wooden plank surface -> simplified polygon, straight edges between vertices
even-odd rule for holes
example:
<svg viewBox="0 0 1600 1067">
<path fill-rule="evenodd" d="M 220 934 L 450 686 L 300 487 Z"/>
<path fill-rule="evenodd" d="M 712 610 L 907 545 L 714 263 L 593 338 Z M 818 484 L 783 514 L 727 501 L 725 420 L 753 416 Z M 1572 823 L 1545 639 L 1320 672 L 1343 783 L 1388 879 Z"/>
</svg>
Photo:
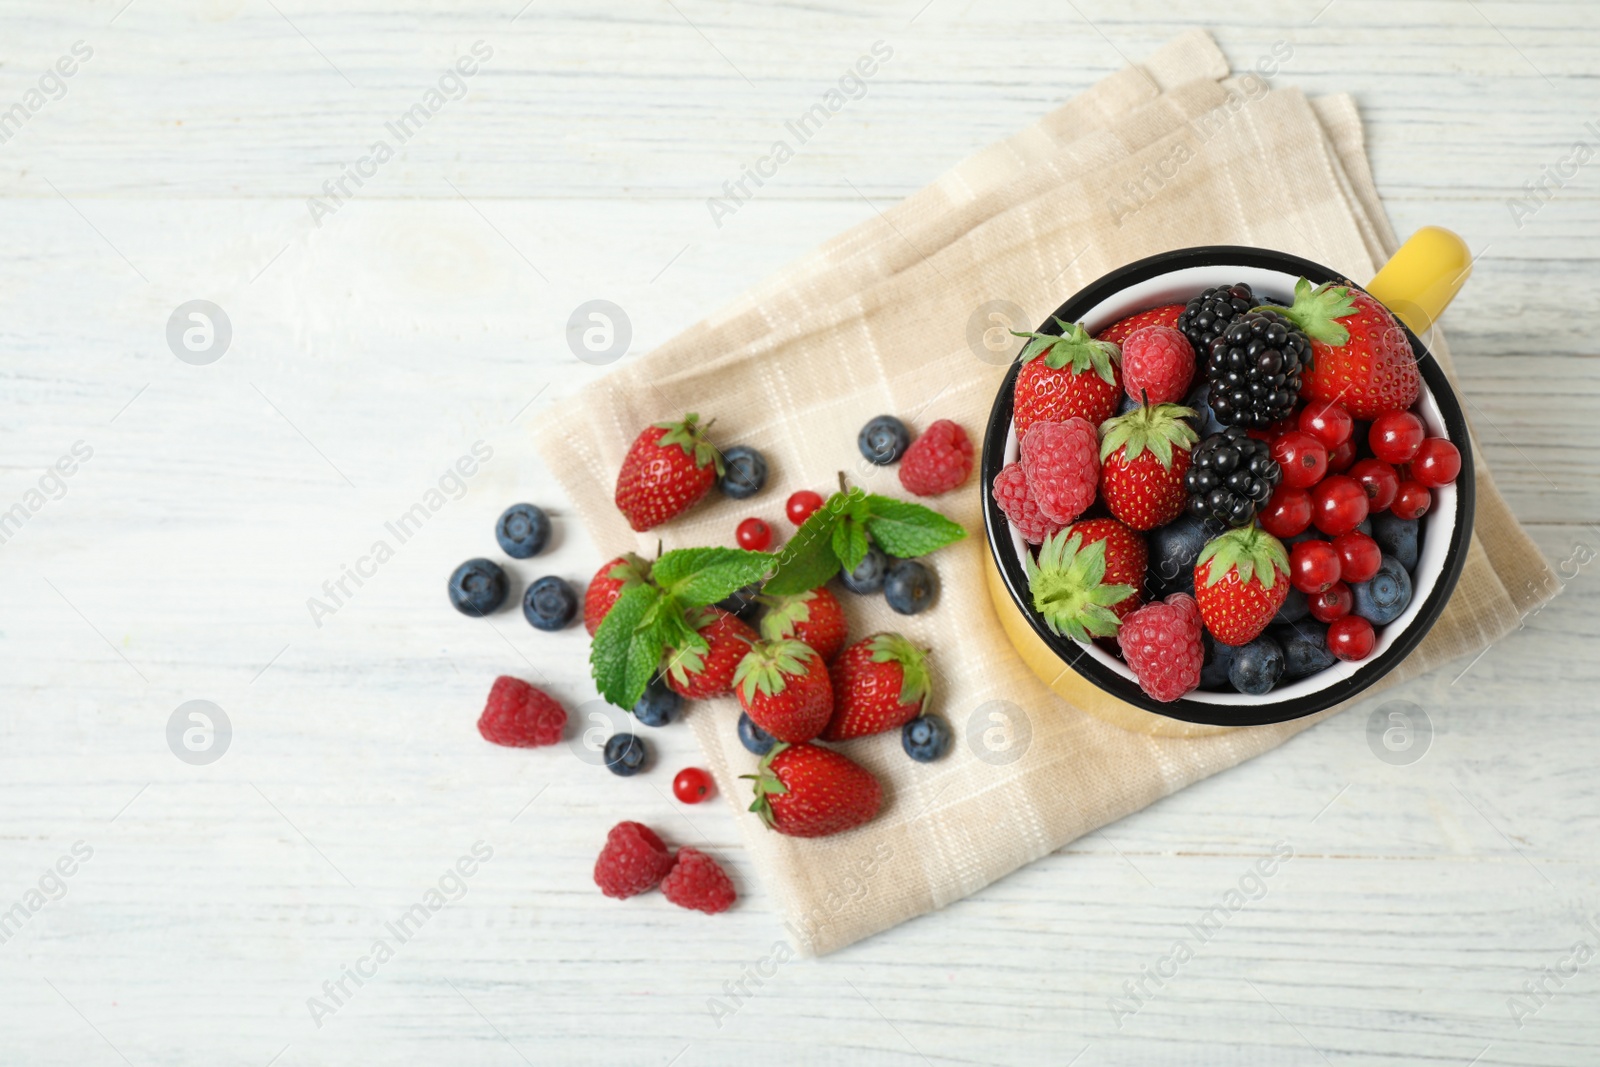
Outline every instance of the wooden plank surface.
<svg viewBox="0 0 1600 1067">
<path fill-rule="evenodd" d="M 1600 962 L 1561 969 L 1582 940 L 1600 951 L 1596 789 L 1600 512 L 1596 161 L 1519 225 L 1505 202 L 1594 133 L 1600 10 L 1586 0 L 1034 4 L 1014 0 L 846 5 L 672 2 L 380 4 L 192 0 L 38 4 L 0 2 L 0 113 L 81 40 L 94 54 L 0 148 L 0 511 L 82 441 L 77 469 L 0 549 L 0 915 L 35 889 L 52 898 L 0 944 L 1 1063 L 821 1063 L 1593 1064 L 1600 1055 Z M 537 676 L 576 706 L 588 698 L 582 632 L 538 636 L 513 616 L 465 627 L 442 609 L 442 579 L 462 557 L 492 553 L 491 521 L 513 499 L 547 502 L 559 520 L 555 550 L 515 574 L 588 577 L 601 551 L 570 525 L 527 436 L 542 411 L 599 373 L 566 351 L 566 315 L 597 296 L 625 307 L 642 353 L 806 250 L 1190 26 L 1207 26 L 1240 67 L 1284 39 L 1296 49 L 1278 83 L 1357 94 L 1379 186 L 1401 233 L 1430 222 L 1457 228 L 1482 252 L 1471 288 L 1445 318 L 1479 435 L 1507 498 L 1569 580 L 1562 596 L 1487 654 L 1384 696 L 1417 703 L 1435 730 L 1424 758 L 1395 767 L 1372 753 L 1365 706 L 1042 860 L 974 897 L 821 961 L 770 962 L 780 931 L 721 802 L 688 809 L 668 799 L 669 770 L 695 760 L 688 730 L 660 730 L 656 773 L 617 781 L 567 749 L 530 755 L 486 747 L 471 728 L 486 680 L 501 671 Z M 723 856 L 744 897 L 733 913 L 706 919 L 653 899 L 605 901 L 588 881 L 598 839 L 623 814 Z M 715 227 L 703 202 L 878 39 L 896 55 L 751 204 Z M 414 139 L 319 227 L 307 205 L 480 40 L 494 53 Z M 494 455 L 320 627 L 306 606 L 478 441 Z M 306 1007 L 479 841 L 492 850 L 458 894 L 318 1028 Z M 197 698 L 221 705 L 235 732 L 227 758 L 207 767 L 175 760 L 165 733 L 175 707 Z M 230 350 L 208 367 L 178 362 L 164 337 L 174 307 L 211 299 L 233 324 Z M 1293 850 L 1249 904 L 1202 943 L 1189 929 L 1273 847 Z M 1148 978 L 1186 937 L 1195 953 L 1159 984 Z M 45 875 L 80 842 L 93 854 L 59 882 Z"/>
</svg>

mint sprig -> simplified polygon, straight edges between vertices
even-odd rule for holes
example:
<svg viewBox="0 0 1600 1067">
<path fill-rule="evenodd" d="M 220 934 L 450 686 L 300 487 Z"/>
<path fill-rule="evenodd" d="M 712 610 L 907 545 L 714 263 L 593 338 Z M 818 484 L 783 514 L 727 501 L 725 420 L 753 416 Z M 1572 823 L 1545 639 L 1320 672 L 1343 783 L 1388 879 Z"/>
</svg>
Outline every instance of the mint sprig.
<svg viewBox="0 0 1600 1067">
<path fill-rule="evenodd" d="M 626 587 L 598 627 L 590 653 L 591 674 L 602 697 L 615 706 L 629 710 L 638 702 L 650 680 L 657 675 L 665 648 L 705 650 L 709 647 L 694 625 L 706 607 L 757 581 L 772 568 L 772 554 L 716 547 L 674 550 L 663 554 L 652 567 L 650 580 Z"/>
<path fill-rule="evenodd" d="M 872 541 L 890 555 L 901 558 L 920 557 L 963 538 L 966 532 L 959 524 L 920 504 L 850 488 L 834 494 L 807 519 L 777 557 L 775 570 L 763 590 L 774 597 L 800 594 L 822 585 L 842 569 L 854 570 L 866 555 Z"/>
</svg>

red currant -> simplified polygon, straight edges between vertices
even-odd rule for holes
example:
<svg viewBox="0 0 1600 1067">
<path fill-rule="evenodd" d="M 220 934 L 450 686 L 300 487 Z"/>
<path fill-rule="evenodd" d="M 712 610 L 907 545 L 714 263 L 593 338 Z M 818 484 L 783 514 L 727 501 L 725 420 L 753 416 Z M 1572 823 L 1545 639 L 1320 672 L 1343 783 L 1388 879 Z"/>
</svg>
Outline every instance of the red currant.
<svg viewBox="0 0 1600 1067">
<path fill-rule="evenodd" d="M 1349 476 L 1356 480 L 1367 493 L 1369 514 L 1381 512 L 1390 507 L 1398 490 L 1400 480 L 1393 466 L 1381 460 L 1370 458 L 1355 463 L 1349 470 Z"/>
<path fill-rule="evenodd" d="M 1293 587 L 1310 596 L 1320 593 L 1338 582 L 1341 576 L 1341 565 L 1340 558 L 1330 542 L 1319 540 L 1308 540 L 1292 545 L 1290 551 L 1290 582 Z"/>
<path fill-rule="evenodd" d="M 791 495 L 786 502 L 786 514 L 789 520 L 797 526 L 802 524 L 808 517 L 822 506 L 824 500 L 818 493 L 808 490 L 800 490 Z"/>
<path fill-rule="evenodd" d="M 705 771 L 694 767 L 682 769 L 675 777 L 673 783 L 673 792 L 678 800 L 687 804 L 696 804 L 709 796 L 712 790 L 712 780 Z"/>
<path fill-rule="evenodd" d="M 1309 597 L 1310 614 L 1318 621 L 1324 623 L 1331 623 L 1349 614 L 1353 606 L 1353 595 L 1348 585 L 1341 580 L 1319 593 Z"/>
<path fill-rule="evenodd" d="M 1400 483 L 1395 499 L 1391 505 L 1391 512 L 1398 518 L 1408 520 L 1419 518 L 1431 508 L 1432 498 L 1430 490 L 1419 482 L 1412 480 L 1407 480 Z"/>
<path fill-rule="evenodd" d="M 1373 421 L 1368 433 L 1369 444 L 1375 456 L 1379 459 L 1392 464 L 1406 463 L 1415 455 L 1426 436 L 1426 429 L 1420 418 L 1407 411 L 1391 411 L 1380 415 Z"/>
<path fill-rule="evenodd" d="M 1382 551 L 1374 539 L 1357 529 L 1334 538 L 1333 545 L 1341 560 L 1341 578 L 1343 582 L 1358 583 L 1369 581 L 1377 574 L 1382 562 Z"/>
<path fill-rule="evenodd" d="M 1348 470 L 1355 461 L 1357 453 L 1356 444 L 1353 437 L 1348 439 L 1330 452 L 1328 459 L 1328 473 L 1343 473 Z"/>
<path fill-rule="evenodd" d="M 1329 401 L 1313 400 L 1299 413 L 1298 428 L 1318 439 L 1330 453 L 1352 437 L 1354 420 L 1342 405 Z"/>
<path fill-rule="evenodd" d="M 1258 520 L 1262 529 L 1280 539 L 1293 537 L 1305 531 L 1310 526 L 1312 511 L 1310 495 L 1304 490 L 1280 484 L 1266 506 L 1259 514 Z"/>
<path fill-rule="evenodd" d="M 762 551 L 770 546 L 772 539 L 772 531 L 769 525 L 759 518 L 751 517 L 740 522 L 736 530 L 736 540 L 741 548 L 754 551 Z"/>
<path fill-rule="evenodd" d="M 1459 474 L 1461 467 L 1460 451 L 1449 441 L 1443 438 L 1429 438 L 1423 442 L 1410 464 L 1413 478 L 1424 486 L 1430 488 L 1437 488 L 1453 483 Z"/>
<path fill-rule="evenodd" d="M 1311 434 L 1296 429 L 1279 436 L 1272 445 L 1271 455 L 1283 471 L 1281 484 L 1300 489 L 1307 489 L 1321 481 L 1327 472 L 1328 453 L 1323 443 Z"/>
<path fill-rule="evenodd" d="M 1351 531 L 1368 517 L 1368 499 L 1365 490 L 1353 479 L 1345 475 L 1333 475 L 1326 478 L 1312 490 L 1313 504 L 1313 522 L 1321 532 L 1335 536 Z"/>
<path fill-rule="evenodd" d="M 1346 615 L 1330 623 L 1326 638 L 1328 649 L 1336 658 L 1346 661 L 1359 661 L 1370 655 L 1375 645 L 1375 634 L 1371 623 L 1363 617 L 1355 615 Z"/>
</svg>

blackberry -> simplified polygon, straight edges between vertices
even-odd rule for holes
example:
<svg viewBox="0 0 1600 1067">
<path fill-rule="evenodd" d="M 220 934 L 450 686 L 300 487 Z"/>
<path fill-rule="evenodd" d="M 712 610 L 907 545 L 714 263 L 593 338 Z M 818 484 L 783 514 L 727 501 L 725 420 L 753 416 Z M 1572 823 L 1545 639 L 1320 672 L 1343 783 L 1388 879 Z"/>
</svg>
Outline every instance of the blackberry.
<svg viewBox="0 0 1600 1067">
<path fill-rule="evenodd" d="M 1300 391 L 1302 370 L 1311 366 L 1312 348 L 1307 335 L 1281 314 L 1265 309 L 1248 312 L 1233 320 L 1212 344 L 1203 372 L 1210 386 L 1209 402 L 1216 419 L 1224 425 L 1264 428 L 1291 415 Z"/>
<path fill-rule="evenodd" d="M 1242 428 L 1232 426 L 1207 438 L 1192 450 L 1191 463 L 1184 480 L 1189 499 L 1188 509 L 1191 516 L 1201 520 L 1213 519 L 1235 527 L 1247 526 L 1271 497 L 1281 478 L 1281 469 L 1271 455 L 1270 447 L 1266 442 L 1250 438 Z"/>
<path fill-rule="evenodd" d="M 1211 344 L 1235 319 L 1259 304 L 1248 284 L 1239 283 L 1234 285 L 1208 288 L 1187 303 L 1177 319 L 1176 327 L 1187 336 L 1200 359 L 1204 360 Z"/>
</svg>

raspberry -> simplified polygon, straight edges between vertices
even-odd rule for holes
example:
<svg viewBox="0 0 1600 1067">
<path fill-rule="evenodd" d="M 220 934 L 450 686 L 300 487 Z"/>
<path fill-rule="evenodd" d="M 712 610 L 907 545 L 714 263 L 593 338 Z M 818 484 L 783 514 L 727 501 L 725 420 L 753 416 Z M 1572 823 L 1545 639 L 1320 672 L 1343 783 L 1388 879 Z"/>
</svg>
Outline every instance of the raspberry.
<svg viewBox="0 0 1600 1067">
<path fill-rule="evenodd" d="M 934 422 L 907 448 L 901 460 L 899 478 L 904 488 L 915 495 L 932 496 L 954 489 L 963 483 L 971 473 L 974 460 L 974 448 L 965 431 L 952 421 L 940 419 Z"/>
<path fill-rule="evenodd" d="M 1174 593 L 1161 602 L 1146 604 L 1123 619 L 1117 638 L 1127 664 L 1133 671 L 1142 689 L 1155 700 L 1166 702 L 1175 700 L 1198 687 L 1204 659 L 1201 618 L 1197 602 L 1186 593 Z"/>
<path fill-rule="evenodd" d="M 1062 422 L 1036 424 L 1027 430 L 1021 442 L 1021 462 L 1031 495 L 1045 519 L 1064 525 L 1074 520 L 1095 501 L 1100 474 L 1099 443 L 1095 427 L 1084 419 L 1075 417 Z"/>
<path fill-rule="evenodd" d="M 1136 330 L 1122 344 L 1122 363 L 1125 391 L 1134 400 L 1146 404 L 1181 403 L 1186 395 L 1196 369 L 1194 349 L 1184 333 L 1170 326 L 1152 325 Z"/>
<path fill-rule="evenodd" d="M 1029 490 L 1026 478 L 1020 463 L 1012 463 L 1005 466 L 996 477 L 992 487 L 992 494 L 1009 521 L 1022 535 L 1028 544 L 1042 544 L 1045 539 L 1062 528 L 1063 524 L 1056 523 L 1044 517 Z"/>
<path fill-rule="evenodd" d="M 673 856 L 655 833 L 638 822 L 624 821 L 612 828 L 595 864 L 593 879 L 607 897 L 623 899 L 645 892 L 659 884 L 673 867 Z"/>
<path fill-rule="evenodd" d="M 727 910 L 736 901 L 737 895 L 731 880 L 713 858 L 693 848 L 686 847 L 679 850 L 675 863 L 661 884 L 661 890 L 667 899 L 678 906 L 713 914 Z"/>
<path fill-rule="evenodd" d="M 513 747 L 534 747 L 552 745 L 560 741 L 567 718 L 566 710 L 553 698 L 522 680 L 508 676 L 500 676 L 494 682 L 483 712 L 478 723 L 478 729 L 484 739 L 496 744 Z"/>
</svg>

